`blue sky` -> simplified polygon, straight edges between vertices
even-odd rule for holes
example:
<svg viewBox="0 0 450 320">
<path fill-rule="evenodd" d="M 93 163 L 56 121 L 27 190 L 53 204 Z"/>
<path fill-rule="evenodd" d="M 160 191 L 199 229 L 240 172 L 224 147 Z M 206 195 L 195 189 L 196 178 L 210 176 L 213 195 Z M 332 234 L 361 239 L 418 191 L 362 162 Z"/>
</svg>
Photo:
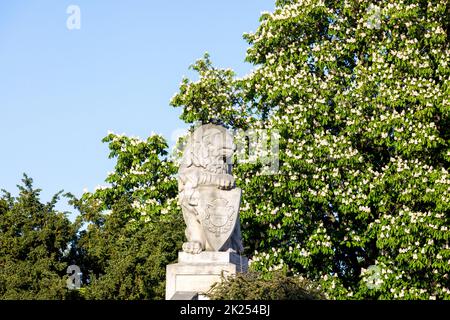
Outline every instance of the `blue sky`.
<svg viewBox="0 0 450 320">
<path fill-rule="evenodd" d="M 107 159 L 108 147 L 100 142 L 110 129 L 115 132 L 146 137 L 153 131 L 165 135 L 169 140 L 175 130 L 187 127 L 179 118 L 180 110 L 169 107 L 169 102 L 184 75 L 192 76 L 187 67 L 207 51 L 216 66 L 233 68 L 240 76 L 245 74 L 254 67 L 244 62 L 247 44 L 242 38 L 242 33 L 256 30 L 261 11 L 273 11 L 274 0 L 204 0 L 140 1 L 74 0 L 70 1 L 52 0 L 0 1 L 0 187 L 17 194 L 16 186 L 25 172 L 35 180 L 35 186 L 43 189 L 42 200 L 47 202 L 55 192 L 63 189 L 79 196 L 84 188 L 92 191 L 96 185 L 103 184 L 107 173 L 113 169 L 114 162 Z M 65 24 L 70 15 L 66 13 L 68 5 L 78 5 L 81 11 L 81 29 L 69 30 Z M 58 205 L 58 210 L 72 210 L 64 202 Z"/>
</svg>

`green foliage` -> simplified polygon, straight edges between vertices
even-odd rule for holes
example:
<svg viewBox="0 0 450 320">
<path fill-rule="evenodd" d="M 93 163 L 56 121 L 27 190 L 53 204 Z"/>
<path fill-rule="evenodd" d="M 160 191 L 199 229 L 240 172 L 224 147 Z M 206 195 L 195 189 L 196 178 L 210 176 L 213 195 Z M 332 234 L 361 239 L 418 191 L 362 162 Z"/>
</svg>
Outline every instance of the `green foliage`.
<svg viewBox="0 0 450 320">
<path fill-rule="evenodd" d="M 177 260 L 177 253 L 183 242 L 183 233 L 176 230 L 183 230 L 183 222 L 180 215 L 171 215 L 149 223 L 142 221 L 135 221 L 122 225 L 116 219 L 121 220 L 116 215 L 119 211 L 106 218 L 105 226 L 89 228 L 89 231 L 82 234 L 79 245 L 83 252 L 86 263 L 82 263 L 84 268 L 95 268 L 97 272 L 90 272 L 90 283 L 86 288 L 83 296 L 87 299 L 120 299 L 124 300 L 139 299 L 164 299 L 165 289 L 165 266 Z"/>
<path fill-rule="evenodd" d="M 225 278 L 221 282 L 214 285 L 206 296 L 214 300 L 306 300 L 325 299 L 325 295 L 321 291 L 319 285 L 298 276 L 288 276 L 282 272 L 275 272 L 263 275 L 260 273 L 251 272 L 238 274 L 234 276 Z"/>
<path fill-rule="evenodd" d="M 69 295 L 66 285 L 66 270 L 69 264 L 69 250 L 68 245 L 75 239 L 76 227 L 69 221 L 64 213 L 56 212 L 54 207 L 58 200 L 60 193 L 54 196 L 51 202 L 45 204 L 40 202 L 39 195 L 41 190 L 33 188 L 32 179 L 24 175 L 23 184 L 19 186 L 20 194 L 16 199 L 5 191 L 0 201 L 0 299 L 66 299 Z"/>
<path fill-rule="evenodd" d="M 234 167 L 238 185 L 244 190 L 241 214 L 245 243 L 252 258 L 252 268 L 264 272 L 286 269 L 317 281 L 335 298 L 413 299 L 450 299 L 450 293 L 450 217 L 450 128 L 450 29 L 448 1 L 407 1 L 387 0 L 374 2 L 354 1 L 292 0 L 278 1 L 274 12 L 263 14 L 257 32 L 244 35 L 250 46 L 246 60 L 257 66 L 253 72 L 239 80 L 228 78 L 220 92 L 230 89 L 233 83 L 239 83 L 239 106 L 247 106 L 242 116 L 252 129 L 277 130 L 280 134 L 280 172 L 276 175 L 260 175 L 258 164 L 239 163 Z M 184 107 L 183 119 L 205 121 L 204 114 L 216 112 L 214 95 L 208 90 L 197 90 L 210 87 L 211 80 L 201 75 L 198 82 L 184 81 L 172 105 Z M 375 264 L 379 270 L 375 286 L 370 286 L 366 269 Z M 235 129 L 242 126 L 230 124 L 227 112 L 213 116 Z"/>
<path fill-rule="evenodd" d="M 86 224 L 86 229 L 80 232 L 77 248 L 76 264 L 83 270 L 85 287 L 81 295 L 87 299 L 163 299 L 165 286 L 165 265 L 175 262 L 184 237 L 184 226 L 181 213 L 176 204 L 177 182 L 174 176 L 176 169 L 171 161 L 167 157 L 167 144 L 161 136 L 153 135 L 145 141 L 138 138 L 122 136 L 111 133 L 103 141 L 109 143 L 110 156 L 117 159 L 115 170 L 107 176 L 108 186 L 100 187 L 93 193 L 86 192 L 81 199 L 72 198 L 73 203 L 81 213 L 79 220 Z"/>
<path fill-rule="evenodd" d="M 112 209 L 114 205 L 123 199 L 133 207 L 127 212 L 123 212 L 131 218 L 139 219 L 144 218 L 150 219 L 152 216 L 167 212 L 167 207 L 176 208 L 174 201 L 177 191 L 177 182 L 173 175 L 178 171 L 176 167 L 167 157 L 167 143 L 162 136 L 154 134 L 144 141 L 137 137 L 128 137 L 111 133 L 102 140 L 109 145 L 110 153 L 109 157 L 116 159 L 115 171 L 109 173 L 105 181 L 110 185 L 97 187 L 94 193 L 86 192 L 83 196 L 83 201 L 97 207 L 95 212 Z"/>
<path fill-rule="evenodd" d="M 280 171 L 274 175 L 261 175 L 261 162 L 242 162 L 235 165 L 236 182 L 243 190 L 241 216 L 244 242 L 253 269 L 263 274 L 239 276 L 215 288 L 215 298 L 300 298 L 312 294 L 300 279 L 270 274 L 277 270 L 299 275 L 320 284 L 327 297 L 341 299 L 450 299 L 450 178 L 449 174 L 450 154 L 450 7 L 447 0 L 383 0 L 374 2 L 351 0 L 277 0 L 275 12 L 263 13 L 258 30 L 244 36 L 249 44 L 246 60 L 255 65 L 255 71 L 238 80 L 232 70 L 214 68 L 207 54 L 191 67 L 200 74 L 197 82 L 184 78 L 170 105 L 183 108 L 182 118 L 188 123 L 221 123 L 232 129 L 261 129 L 280 133 Z M 67 297 L 64 276 L 70 258 L 82 268 L 84 281 L 80 296 L 91 299 L 161 299 L 163 295 L 165 265 L 175 260 L 183 238 L 183 225 L 177 202 L 176 164 L 168 157 L 166 140 L 154 134 L 145 141 L 111 133 L 103 140 L 109 144 L 111 158 L 117 159 L 115 170 L 106 179 L 107 185 L 72 201 L 81 214 L 76 224 L 72 225 L 63 214 L 53 211 L 58 195 L 48 204 L 39 203 L 39 191 L 32 188 L 31 180 L 26 177 L 17 200 L 8 194 L 0 198 L 0 299 L 50 299 Z M 74 244 L 75 231 L 81 222 L 86 225 Z"/>
<path fill-rule="evenodd" d="M 180 88 L 180 92 L 174 96 L 170 102 L 172 106 L 178 107 L 183 106 L 183 110 L 181 118 L 188 123 L 199 121 L 202 123 L 215 123 L 227 125 L 233 127 L 241 127 L 245 126 L 248 120 L 248 107 L 243 103 L 243 99 L 240 87 L 240 81 L 234 79 L 235 73 L 229 69 L 216 69 L 212 65 L 209 55 L 205 54 L 204 58 L 199 60 L 190 67 L 195 71 L 198 72 L 200 80 L 192 82 L 186 78 L 183 79 Z"/>
</svg>

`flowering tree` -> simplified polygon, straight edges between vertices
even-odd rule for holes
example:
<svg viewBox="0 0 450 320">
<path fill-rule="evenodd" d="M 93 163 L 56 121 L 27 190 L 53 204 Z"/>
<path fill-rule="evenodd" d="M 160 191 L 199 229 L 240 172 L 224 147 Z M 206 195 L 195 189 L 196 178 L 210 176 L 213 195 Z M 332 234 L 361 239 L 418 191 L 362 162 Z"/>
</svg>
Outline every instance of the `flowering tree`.
<svg viewBox="0 0 450 320">
<path fill-rule="evenodd" d="M 243 190 L 242 218 L 244 235 L 254 269 L 262 271 L 282 269 L 320 281 L 331 297 L 342 298 L 425 299 L 450 298 L 448 274 L 450 270 L 450 178 L 449 174 L 450 154 L 450 86 L 450 40 L 449 3 L 443 0 L 424 1 L 386 0 L 372 3 L 368 1 L 278 0 L 274 13 L 262 13 L 261 23 L 256 32 L 244 35 L 250 46 L 246 60 L 255 65 L 255 70 L 242 79 L 235 78 L 233 71 L 213 68 L 208 56 L 193 65 L 199 73 L 198 81 L 183 80 L 180 91 L 172 100 L 172 105 L 184 107 L 182 118 L 188 122 L 221 122 L 231 128 L 278 130 L 280 137 L 280 170 L 274 175 L 261 174 L 261 162 L 238 163 L 236 167 L 237 183 Z"/>
<path fill-rule="evenodd" d="M 73 198 L 73 203 L 81 213 L 78 219 L 86 224 L 86 229 L 82 231 L 76 244 L 76 252 L 75 263 L 80 266 L 84 276 L 81 293 L 84 298 L 91 299 L 164 299 L 165 283 L 165 266 L 175 261 L 183 240 L 183 225 L 181 213 L 176 204 L 177 186 L 175 175 L 177 169 L 167 155 L 167 144 L 162 136 L 154 135 L 145 140 L 138 138 L 110 133 L 103 141 L 109 144 L 111 158 L 116 160 L 115 170 L 106 177 L 107 186 L 98 186 L 94 192 L 85 192 L 80 200 Z"/>
<path fill-rule="evenodd" d="M 131 205 L 127 218 L 150 220 L 153 216 L 166 213 L 170 210 L 176 210 L 177 181 L 174 175 L 178 170 L 172 161 L 168 158 L 167 143 L 162 136 L 153 133 L 146 141 L 139 138 L 116 134 L 111 132 L 102 141 L 109 144 L 110 153 L 109 157 L 117 159 L 115 169 L 105 180 L 108 184 L 107 186 L 98 186 L 94 193 L 85 192 L 82 199 L 98 204 L 103 211 L 110 211 L 121 198 Z"/>
</svg>

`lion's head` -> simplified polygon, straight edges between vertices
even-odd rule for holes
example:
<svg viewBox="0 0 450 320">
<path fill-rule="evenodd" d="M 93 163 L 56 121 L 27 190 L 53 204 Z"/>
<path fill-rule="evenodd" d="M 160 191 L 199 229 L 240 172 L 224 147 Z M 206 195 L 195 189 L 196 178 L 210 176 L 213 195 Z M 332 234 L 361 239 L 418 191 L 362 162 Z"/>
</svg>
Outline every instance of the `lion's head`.
<svg viewBox="0 0 450 320">
<path fill-rule="evenodd" d="M 212 124 L 208 124 L 200 127 L 195 130 L 188 139 L 183 155 L 181 166 L 181 168 L 188 168 L 192 166 L 204 168 L 206 170 L 213 173 L 231 173 L 232 156 L 236 148 L 232 136 L 224 127 Z"/>
</svg>

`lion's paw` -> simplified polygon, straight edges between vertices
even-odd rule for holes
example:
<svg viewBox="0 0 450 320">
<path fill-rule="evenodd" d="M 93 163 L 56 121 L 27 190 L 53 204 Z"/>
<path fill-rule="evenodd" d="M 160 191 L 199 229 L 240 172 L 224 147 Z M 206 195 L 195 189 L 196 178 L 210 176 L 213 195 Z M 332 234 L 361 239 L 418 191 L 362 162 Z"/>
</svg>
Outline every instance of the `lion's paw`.
<svg viewBox="0 0 450 320">
<path fill-rule="evenodd" d="M 202 252 L 203 250 L 201 243 L 197 242 L 185 242 L 182 247 L 182 250 L 187 253 L 196 254 L 198 254 Z"/>
<path fill-rule="evenodd" d="M 218 186 L 219 184 L 219 188 L 224 189 L 232 189 L 235 185 L 235 180 L 233 176 L 226 174 L 224 174 L 220 176 Z"/>
</svg>

